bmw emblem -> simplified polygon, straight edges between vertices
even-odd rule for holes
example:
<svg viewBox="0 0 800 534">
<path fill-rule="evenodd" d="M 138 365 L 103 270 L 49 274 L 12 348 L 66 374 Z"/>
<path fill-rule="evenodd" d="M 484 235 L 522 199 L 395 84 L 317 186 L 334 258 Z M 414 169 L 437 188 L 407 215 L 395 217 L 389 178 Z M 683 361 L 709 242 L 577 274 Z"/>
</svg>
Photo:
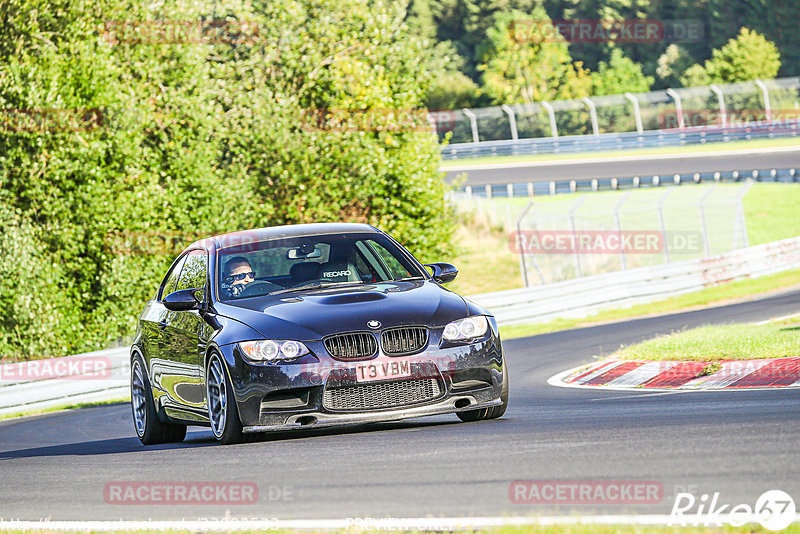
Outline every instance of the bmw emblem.
<svg viewBox="0 0 800 534">
<path fill-rule="evenodd" d="M 367 322 L 367 326 L 372 329 L 376 329 L 380 328 L 381 324 L 379 321 L 375 320 L 371 320 Z"/>
</svg>

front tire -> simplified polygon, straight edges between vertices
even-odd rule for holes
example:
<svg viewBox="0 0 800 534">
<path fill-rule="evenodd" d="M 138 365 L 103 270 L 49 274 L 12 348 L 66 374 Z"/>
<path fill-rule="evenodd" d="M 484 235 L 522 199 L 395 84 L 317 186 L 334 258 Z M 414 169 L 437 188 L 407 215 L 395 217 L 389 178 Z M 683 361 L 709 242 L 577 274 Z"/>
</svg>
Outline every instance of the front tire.
<svg viewBox="0 0 800 534">
<path fill-rule="evenodd" d="M 223 444 L 239 443 L 243 441 L 243 430 L 232 388 L 223 360 L 217 353 L 213 353 L 209 359 L 206 371 L 206 378 L 208 413 L 212 431 L 216 439 Z"/>
<path fill-rule="evenodd" d="M 497 406 L 481 409 L 457 412 L 459 419 L 464 422 L 470 422 L 482 420 L 495 419 L 501 417 L 506 411 L 508 405 L 509 395 L 509 388 L 507 367 L 507 363 L 504 359 L 503 362 L 501 398 L 502 404 Z"/>
<path fill-rule="evenodd" d="M 185 425 L 170 424 L 161 422 L 156 411 L 151 387 L 142 358 L 137 353 L 131 363 L 131 406 L 134 425 L 138 437 L 143 445 L 147 445 L 177 442 L 182 442 L 185 438 L 187 429 Z"/>
</svg>

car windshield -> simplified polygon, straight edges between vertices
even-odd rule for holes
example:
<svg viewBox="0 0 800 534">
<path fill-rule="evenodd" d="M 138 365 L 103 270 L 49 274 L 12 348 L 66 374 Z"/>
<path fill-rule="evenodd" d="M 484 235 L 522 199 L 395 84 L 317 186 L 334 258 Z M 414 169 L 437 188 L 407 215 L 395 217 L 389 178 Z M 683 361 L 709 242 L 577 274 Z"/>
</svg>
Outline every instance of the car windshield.
<svg viewBox="0 0 800 534">
<path fill-rule="evenodd" d="M 227 301 L 258 296 L 282 294 L 334 287 L 356 286 L 362 284 L 425 278 L 424 274 L 407 252 L 382 234 L 345 234 L 283 238 L 258 242 L 250 242 L 224 247 L 218 251 L 216 280 L 220 300 Z"/>
</svg>

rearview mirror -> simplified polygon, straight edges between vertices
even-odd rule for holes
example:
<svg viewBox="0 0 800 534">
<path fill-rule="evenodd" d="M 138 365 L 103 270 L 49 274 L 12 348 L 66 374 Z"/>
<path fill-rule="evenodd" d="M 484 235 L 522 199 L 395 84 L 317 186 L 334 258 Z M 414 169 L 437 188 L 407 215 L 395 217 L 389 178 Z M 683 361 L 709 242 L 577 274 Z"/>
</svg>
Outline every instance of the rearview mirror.
<svg viewBox="0 0 800 534">
<path fill-rule="evenodd" d="M 442 284 L 451 282 L 456 278 L 458 271 L 456 267 L 447 263 L 430 263 L 423 266 L 430 268 L 432 271 L 432 277 L 434 281 Z"/>
<path fill-rule="evenodd" d="M 194 294 L 199 290 L 197 288 L 174 291 L 165 297 L 162 302 L 167 309 L 171 311 L 188 311 L 193 309 L 197 309 L 200 307 L 200 303 Z"/>
</svg>

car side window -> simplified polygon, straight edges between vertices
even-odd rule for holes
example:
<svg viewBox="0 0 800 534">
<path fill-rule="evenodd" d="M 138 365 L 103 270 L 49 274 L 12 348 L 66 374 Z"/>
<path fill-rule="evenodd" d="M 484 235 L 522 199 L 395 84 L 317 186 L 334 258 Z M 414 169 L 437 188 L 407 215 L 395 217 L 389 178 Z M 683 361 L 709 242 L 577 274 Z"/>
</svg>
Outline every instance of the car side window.
<svg viewBox="0 0 800 534">
<path fill-rule="evenodd" d="M 159 290 L 158 300 L 161 300 L 175 290 L 176 284 L 182 268 L 186 260 L 187 255 L 183 255 L 174 265 L 165 278 Z"/>
<path fill-rule="evenodd" d="M 181 271 L 180 277 L 177 282 L 176 290 L 192 289 L 197 288 L 204 288 L 206 284 L 207 260 L 207 256 L 205 250 L 194 250 L 189 253 Z"/>
<path fill-rule="evenodd" d="M 397 259 L 380 244 L 369 239 L 367 242 L 369 246 L 377 255 L 389 272 L 390 272 L 391 278 L 401 278 L 410 276 L 408 269 L 401 264 Z"/>
</svg>

